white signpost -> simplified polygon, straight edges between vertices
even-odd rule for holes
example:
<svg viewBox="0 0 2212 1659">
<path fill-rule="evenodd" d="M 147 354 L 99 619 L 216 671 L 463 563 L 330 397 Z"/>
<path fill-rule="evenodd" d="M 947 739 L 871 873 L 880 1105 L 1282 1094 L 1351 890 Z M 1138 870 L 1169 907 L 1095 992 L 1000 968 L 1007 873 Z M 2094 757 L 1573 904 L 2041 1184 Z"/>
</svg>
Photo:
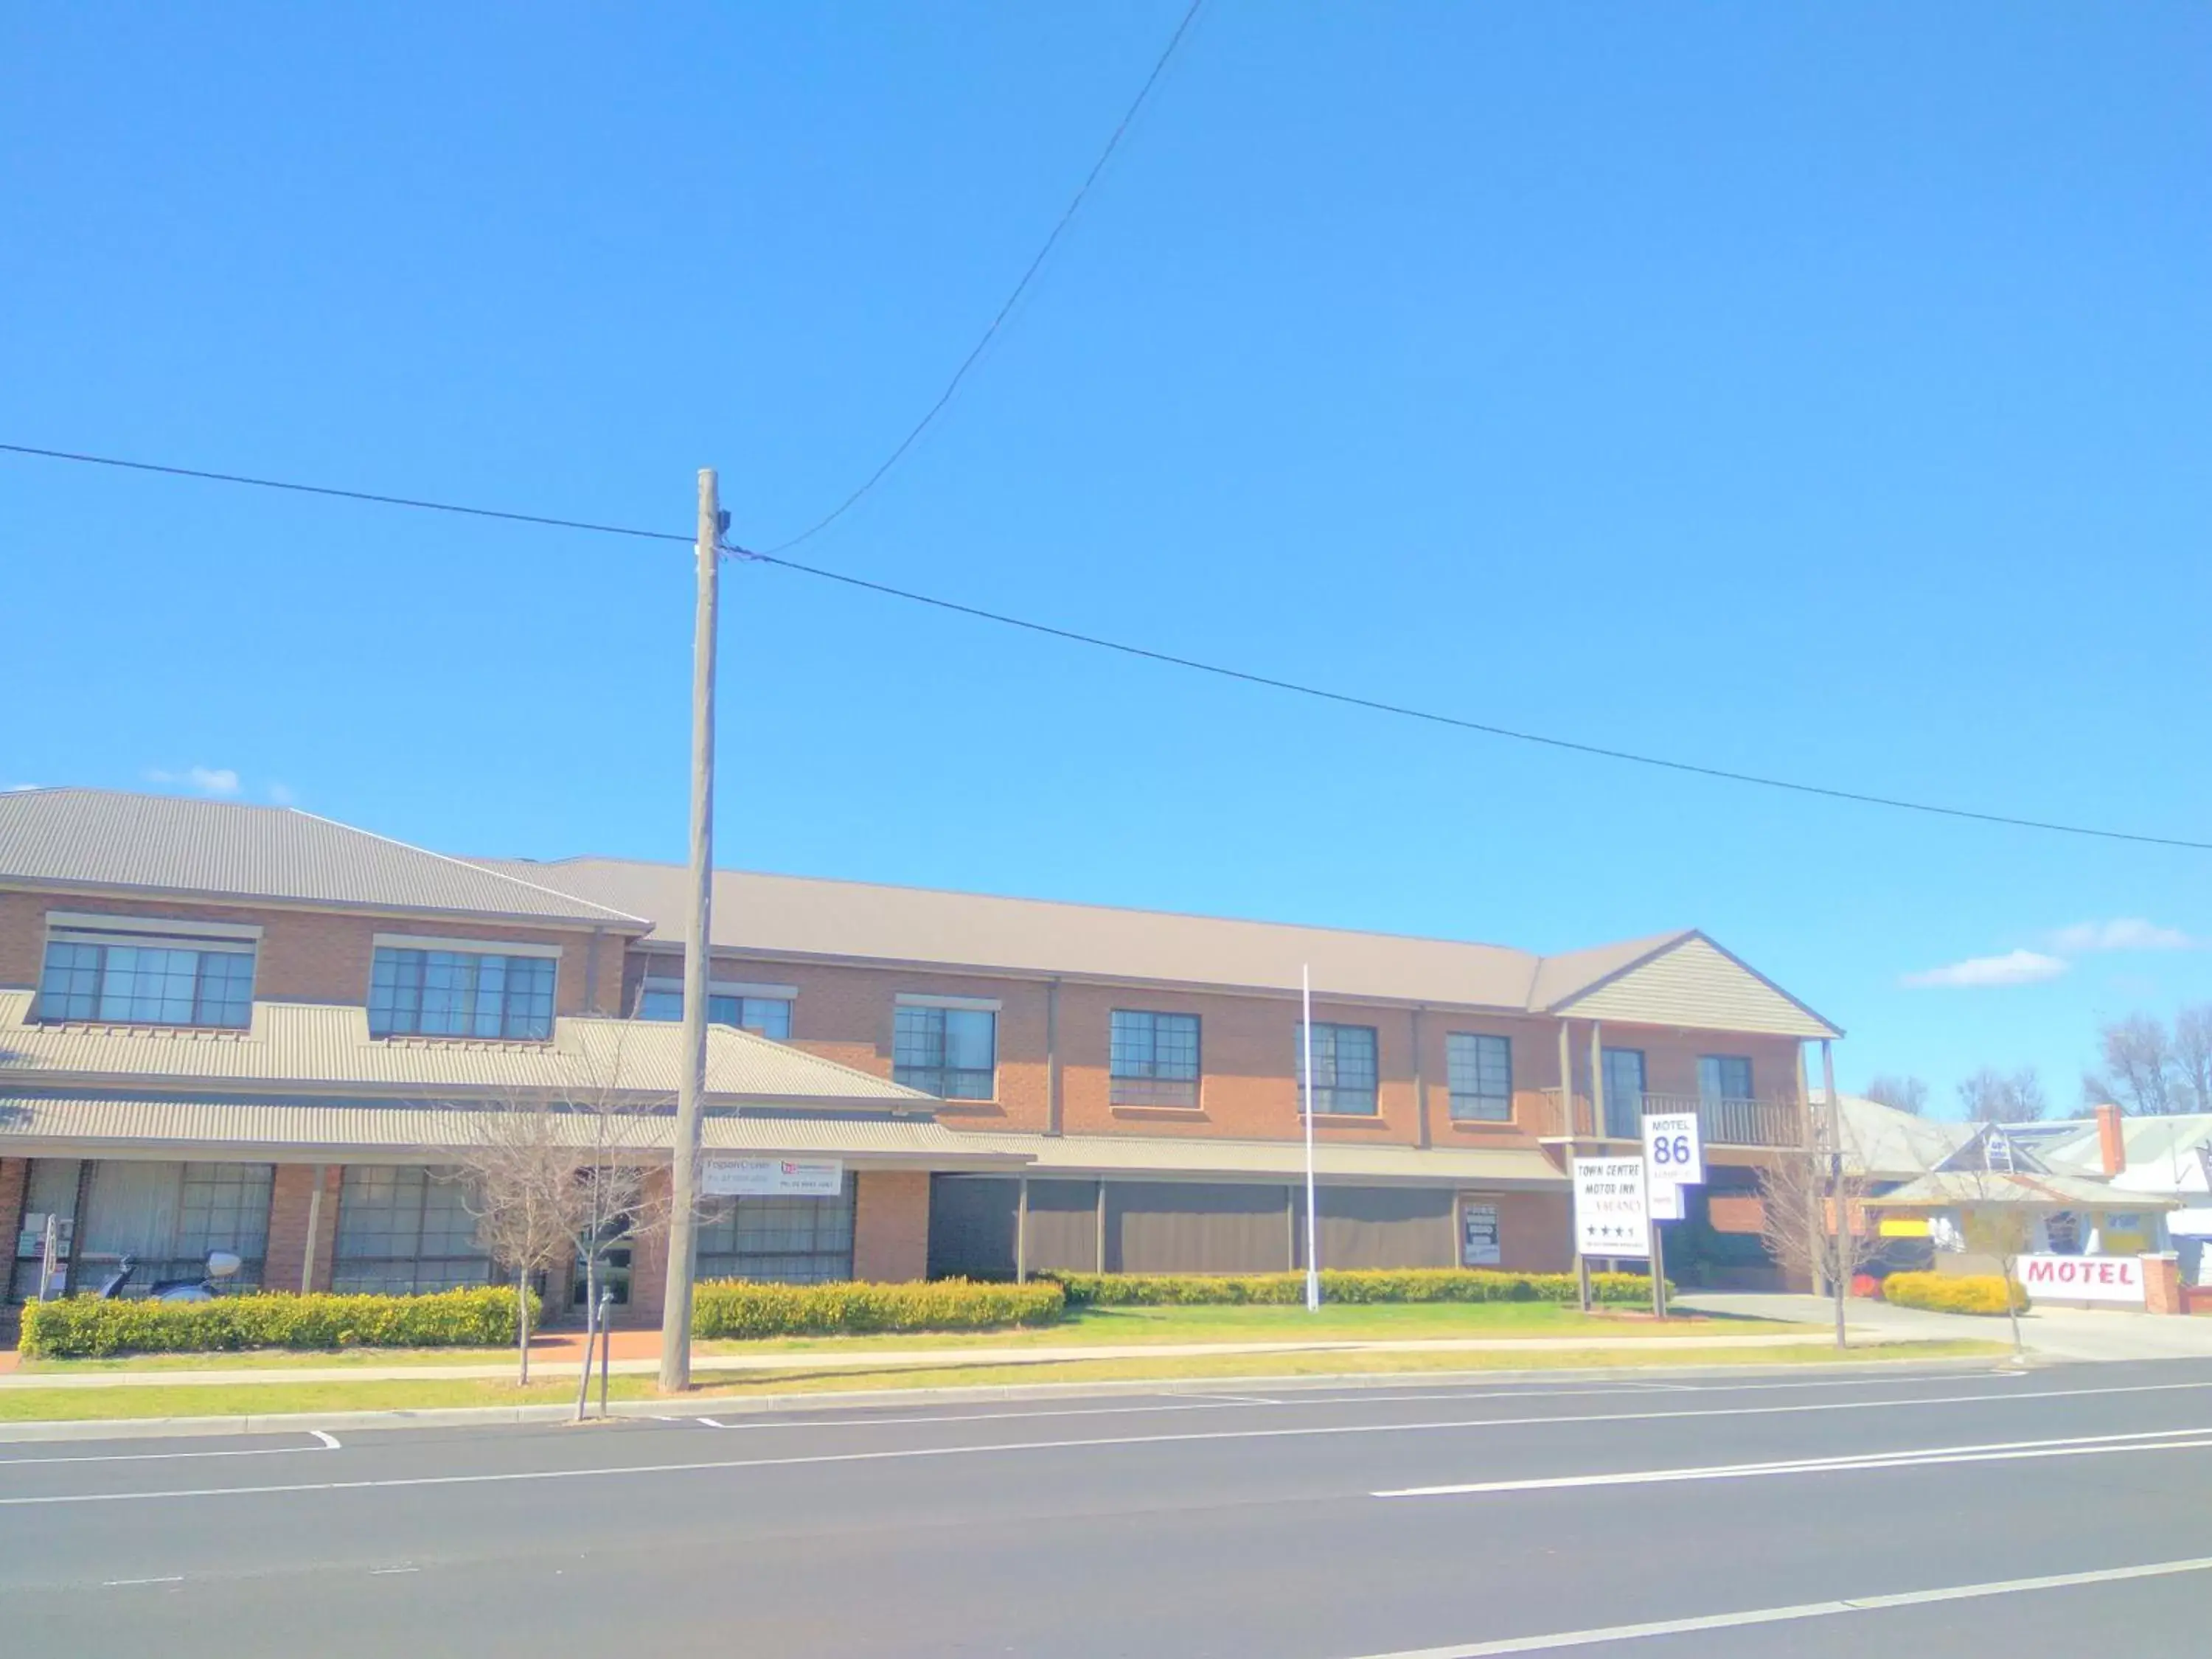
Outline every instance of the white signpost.
<svg viewBox="0 0 2212 1659">
<path fill-rule="evenodd" d="M 1693 1112 L 1647 1114 L 1642 1120 L 1649 1189 L 1647 1206 L 1653 1229 L 1651 1249 L 1653 1310 L 1662 1320 L 1666 1316 L 1664 1242 L 1656 1224 L 1686 1218 L 1685 1188 L 1704 1182 L 1701 1137 L 1698 1115 Z"/>
<path fill-rule="evenodd" d="M 1649 1255 L 1650 1242 L 1643 1159 L 1638 1157 L 1573 1158 L 1571 1167 L 1577 1252 L 1586 1257 L 1642 1258 Z"/>
<path fill-rule="evenodd" d="M 704 1197 L 779 1196 L 836 1196 L 842 1194 L 844 1171 L 842 1159 L 785 1159 L 769 1158 L 708 1158 L 702 1163 L 701 1191 Z"/>
<path fill-rule="evenodd" d="M 2032 1296 L 2040 1299 L 2107 1302 L 2137 1307 L 2146 1305 L 2146 1285 L 2140 1257 L 2092 1257 L 2038 1254 L 2019 1256 L 2016 1266 L 2019 1280 Z"/>
</svg>

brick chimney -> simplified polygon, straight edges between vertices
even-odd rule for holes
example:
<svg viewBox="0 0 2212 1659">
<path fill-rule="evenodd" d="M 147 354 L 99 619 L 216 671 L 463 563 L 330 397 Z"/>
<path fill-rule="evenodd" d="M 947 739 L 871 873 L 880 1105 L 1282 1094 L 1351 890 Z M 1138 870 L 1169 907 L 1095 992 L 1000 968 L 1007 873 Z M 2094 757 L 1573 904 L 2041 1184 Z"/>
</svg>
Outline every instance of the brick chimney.
<svg viewBox="0 0 2212 1659">
<path fill-rule="evenodd" d="M 2116 1103 L 2104 1103 L 2096 1106 L 2095 1112 L 2103 1175 L 2108 1179 L 2117 1176 L 2125 1169 L 2127 1160 L 2121 1109 Z"/>
</svg>

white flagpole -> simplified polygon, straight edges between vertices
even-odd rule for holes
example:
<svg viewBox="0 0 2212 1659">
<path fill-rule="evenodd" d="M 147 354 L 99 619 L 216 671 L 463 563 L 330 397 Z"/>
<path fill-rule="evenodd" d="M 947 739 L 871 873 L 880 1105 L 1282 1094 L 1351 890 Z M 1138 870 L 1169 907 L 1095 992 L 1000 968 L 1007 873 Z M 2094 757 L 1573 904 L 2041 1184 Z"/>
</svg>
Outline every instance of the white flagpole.
<svg viewBox="0 0 2212 1659">
<path fill-rule="evenodd" d="M 1306 1205 L 1305 1233 L 1307 1266 L 1305 1291 L 1308 1311 L 1317 1311 L 1322 1303 L 1318 1267 L 1315 1161 L 1314 1095 L 1310 974 L 1310 965 L 1302 966 L 1302 1033 L 1304 1095 L 1304 1133 Z"/>
</svg>

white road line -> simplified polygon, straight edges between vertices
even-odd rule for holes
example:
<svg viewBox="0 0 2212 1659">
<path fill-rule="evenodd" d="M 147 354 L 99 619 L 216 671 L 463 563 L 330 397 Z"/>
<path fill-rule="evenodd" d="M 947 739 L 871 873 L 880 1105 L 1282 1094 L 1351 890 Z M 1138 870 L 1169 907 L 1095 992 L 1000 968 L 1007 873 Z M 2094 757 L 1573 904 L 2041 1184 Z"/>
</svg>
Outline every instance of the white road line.
<svg viewBox="0 0 2212 1659">
<path fill-rule="evenodd" d="M 413 1574 L 421 1571 L 420 1566 L 411 1565 L 402 1565 L 370 1570 L 370 1576 L 387 1576 Z"/>
<path fill-rule="evenodd" d="M 1473 1431 L 1599 1422 L 1666 1420 L 1880 1408 L 1889 1410 L 2093 1395 L 2207 1387 L 2212 1384 L 2162 1384 L 2103 1389 L 2050 1390 L 2033 1395 L 1973 1395 L 1916 1401 L 1832 1401 L 1690 1411 L 1603 1413 L 1567 1418 L 1552 1416 L 1231 1430 L 929 1447 L 676 1462 L 281 1484 L 247 1486 L 0 1497 L 0 1508 L 365 1490 L 381 1490 L 674 1474 L 750 1468 L 883 1462 L 1042 1451 L 1105 1449 L 1141 1445 Z M 2208 1432 L 2201 1428 L 2166 1431 L 2176 1435 Z"/>
<path fill-rule="evenodd" d="M 0 1474 L 10 1469 L 70 1464 L 147 1461 L 175 1461 L 256 1456 L 311 1455 L 326 1449 L 320 1445 L 290 1445 L 270 1447 L 115 1454 L 67 1454 L 55 1456 L 0 1458 Z M 331 1439 L 327 1449 L 337 1449 L 337 1443 Z"/>
<path fill-rule="evenodd" d="M 1732 1465 L 1686 1467 L 1637 1471 L 1454 1484 L 1375 1492 L 1376 1498 L 1411 1498 L 1830 1473 L 2133 1451 L 2185 1449 L 2212 1446 L 2212 1429 L 2200 1426 L 2189 1429 L 1856 1454 Z"/>
<path fill-rule="evenodd" d="M 102 1587 L 131 1587 L 180 1583 L 184 1581 L 184 1575 L 168 1576 L 110 1581 L 102 1581 Z"/>
<path fill-rule="evenodd" d="M 335 1436 L 325 1430 L 315 1429 L 308 1431 L 309 1434 L 320 1443 L 325 1449 L 334 1451 L 341 1449 L 341 1443 Z"/>
<path fill-rule="evenodd" d="M 878 1426 L 922 1426 L 1062 1417 L 1134 1416 L 1226 1408 L 1231 1396 L 1194 1396 L 1187 1403 L 1025 1409 L 998 1412 L 945 1412 L 901 1417 L 850 1417 L 829 1414 L 817 1420 L 787 1418 L 767 1421 L 733 1423 L 703 1417 L 694 1419 L 712 1427 L 753 1431 L 849 1429 Z M 1676 1417 L 1770 1414 L 1795 1410 L 1841 1410 L 2065 1397 L 2111 1393 L 2212 1389 L 2212 1381 L 2023 1392 L 2008 1389 L 1991 1394 L 1902 1400 L 1894 1399 L 1678 1412 L 1541 1416 L 1409 1426 L 1521 1426 L 1553 1423 L 1565 1425 Z M 1354 1395 L 1246 1401 L 1284 1409 L 1312 1406 L 1454 1402 L 1500 1399 L 1550 1400 L 1585 1396 L 1649 1396 L 1646 1387 L 1609 1387 L 1536 1394 L 1518 1390 L 1385 1395 L 1376 1400 Z M 1706 1392 L 1726 1393 L 1823 1387 L 1826 1383 L 1795 1382 L 1767 1385 L 1731 1385 Z M 1929 1376 L 1918 1380 L 1931 1384 L 1952 1380 Z M 1285 1434 L 1327 1431 L 1267 1431 Z"/>
<path fill-rule="evenodd" d="M 1745 1611 L 1364 1656 L 1362 1659 L 1492 1659 L 1496 1656 L 1557 1650 L 1680 1634 L 1771 1624 L 2212 1571 L 2212 1556 L 2116 1568 L 1990 1582 L 1890 1595 L 1856 1597 Z"/>
</svg>

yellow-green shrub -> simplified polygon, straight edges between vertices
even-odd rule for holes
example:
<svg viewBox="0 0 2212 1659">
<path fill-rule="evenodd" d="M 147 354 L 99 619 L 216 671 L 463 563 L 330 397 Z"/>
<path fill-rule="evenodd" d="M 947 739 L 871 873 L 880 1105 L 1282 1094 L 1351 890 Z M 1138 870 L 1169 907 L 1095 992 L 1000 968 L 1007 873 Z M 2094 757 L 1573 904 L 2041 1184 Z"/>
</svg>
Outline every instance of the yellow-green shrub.
<svg viewBox="0 0 2212 1659">
<path fill-rule="evenodd" d="M 1425 1269 L 1322 1270 L 1321 1276 L 1323 1302 L 1340 1304 L 1533 1302 L 1571 1303 L 1578 1298 L 1574 1274 L 1440 1268 Z M 1065 1288 L 1071 1306 L 1238 1304 L 1294 1305 L 1304 1300 L 1304 1275 L 1301 1273 L 1243 1275 L 1058 1273 L 1052 1275 Z M 1645 1276 L 1626 1273 L 1592 1273 L 1593 1298 L 1600 1303 L 1633 1304 L 1649 1300 L 1651 1283 Z"/>
<path fill-rule="evenodd" d="M 1045 1279 L 1023 1285 L 947 1279 L 921 1283 L 883 1284 L 853 1282 L 793 1285 L 736 1280 L 701 1283 L 695 1291 L 694 1330 L 701 1338 L 737 1338 L 882 1332 L 949 1332 L 1053 1324 L 1062 1316 L 1066 1299 L 1060 1285 Z"/>
<path fill-rule="evenodd" d="M 22 1313 L 20 1352 L 30 1358 L 87 1357 L 128 1353 L 215 1352 L 254 1348 L 319 1349 L 476 1346 L 515 1342 L 517 1294 L 512 1287 L 484 1286 L 418 1296 L 250 1293 L 189 1303 L 75 1297 L 27 1304 Z"/>
<path fill-rule="evenodd" d="M 1945 1312 L 1992 1316 L 2007 1312 L 2007 1290 L 2010 1291 L 2014 1309 L 2025 1311 L 2031 1303 L 2026 1289 L 1998 1275 L 1953 1275 L 1930 1272 L 1893 1273 L 1882 1281 L 1882 1299 L 1899 1305 Z"/>
</svg>

